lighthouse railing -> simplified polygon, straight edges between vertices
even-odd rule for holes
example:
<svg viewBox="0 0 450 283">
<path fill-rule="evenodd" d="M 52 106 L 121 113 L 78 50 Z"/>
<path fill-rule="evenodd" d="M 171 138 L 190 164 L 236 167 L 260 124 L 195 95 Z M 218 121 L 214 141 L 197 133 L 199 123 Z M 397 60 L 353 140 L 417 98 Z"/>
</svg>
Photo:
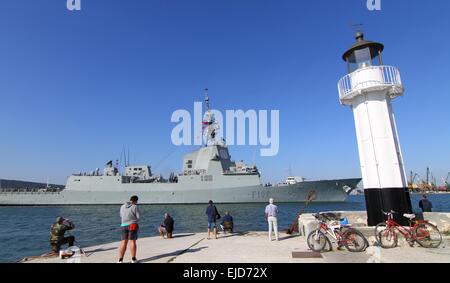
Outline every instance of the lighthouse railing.
<svg viewBox="0 0 450 283">
<path fill-rule="evenodd" d="M 371 66 L 359 69 L 345 76 L 339 80 L 338 85 L 339 95 L 341 102 L 347 100 L 351 99 L 361 91 L 364 90 L 376 88 L 384 88 L 392 86 L 394 91 L 390 94 L 400 94 L 403 90 L 400 73 L 396 67 L 390 66 Z"/>
</svg>

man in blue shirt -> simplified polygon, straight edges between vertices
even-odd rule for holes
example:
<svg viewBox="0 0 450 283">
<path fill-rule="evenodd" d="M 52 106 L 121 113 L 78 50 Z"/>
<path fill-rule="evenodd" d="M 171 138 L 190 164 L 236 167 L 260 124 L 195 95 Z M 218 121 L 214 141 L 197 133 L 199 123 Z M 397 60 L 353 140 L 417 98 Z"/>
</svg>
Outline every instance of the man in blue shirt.
<svg viewBox="0 0 450 283">
<path fill-rule="evenodd" d="M 212 200 L 209 200 L 209 204 L 206 210 L 206 214 L 208 218 L 208 234 L 207 239 L 210 239 L 210 235 L 211 229 L 215 229 L 214 230 L 215 239 L 218 239 L 217 232 L 216 220 L 221 218 L 220 217 L 220 216 L 215 205 L 214 205 Z"/>
<path fill-rule="evenodd" d="M 278 241 L 278 237 L 277 218 L 278 210 L 277 206 L 273 204 L 274 200 L 275 199 L 271 198 L 269 200 L 269 204 L 266 206 L 265 213 L 268 222 L 269 228 L 269 241 L 272 241 L 272 229 L 273 229 L 275 233 L 275 237 L 276 241 Z"/>
<path fill-rule="evenodd" d="M 230 231 L 229 232 L 233 233 L 233 218 L 229 213 L 227 210 L 225 213 L 225 215 L 222 220 L 221 227 L 224 232 Z"/>
<path fill-rule="evenodd" d="M 432 205 L 431 201 L 428 200 L 426 195 L 424 194 L 419 202 L 419 206 L 422 210 L 424 212 L 432 212 Z"/>
</svg>

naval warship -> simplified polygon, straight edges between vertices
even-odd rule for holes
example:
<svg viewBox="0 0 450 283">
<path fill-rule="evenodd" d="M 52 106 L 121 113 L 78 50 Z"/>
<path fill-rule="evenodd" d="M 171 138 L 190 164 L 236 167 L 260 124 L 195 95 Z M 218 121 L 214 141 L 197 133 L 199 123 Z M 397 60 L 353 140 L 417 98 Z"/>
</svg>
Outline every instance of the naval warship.
<svg viewBox="0 0 450 283">
<path fill-rule="evenodd" d="M 274 198 L 276 202 L 305 202 L 311 192 L 315 192 L 316 202 L 344 202 L 352 190 L 356 188 L 361 178 L 308 181 L 302 178 L 289 177 L 285 183 L 274 185 L 262 184 L 259 170 L 255 165 L 249 166 L 242 162 L 236 162 L 231 159 L 228 148 L 224 140 L 216 136 L 218 125 L 209 106 L 209 98 L 206 93 L 205 103 L 206 107 L 202 129 L 206 140 L 205 145 L 191 153 L 185 155 L 183 159 L 182 172 L 178 174 L 171 174 L 169 178 L 165 179 L 160 175 L 153 175 L 151 167 L 146 165 L 140 166 L 126 164 L 123 172 L 119 172 L 118 163 L 108 162 L 102 172 L 98 169 L 88 174 L 74 174 L 69 176 L 65 187 L 54 189 L 42 188 L 35 190 L 25 190 L 17 189 L 0 191 L 0 205 L 28 205 L 32 206 L 45 205 L 82 205 L 105 204 L 121 204 L 129 199 L 133 195 L 138 195 L 140 204 L 186 204 L 207 203 L 210 199 L 217 203 L 265 203 L 270 198 Z"/>
</svg>

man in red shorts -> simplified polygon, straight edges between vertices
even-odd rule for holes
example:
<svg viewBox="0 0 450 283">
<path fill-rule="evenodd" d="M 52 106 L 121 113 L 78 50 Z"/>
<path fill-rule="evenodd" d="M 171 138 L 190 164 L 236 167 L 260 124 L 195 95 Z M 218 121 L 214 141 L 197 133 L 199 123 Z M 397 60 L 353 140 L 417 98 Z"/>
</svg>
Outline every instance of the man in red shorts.
<svg viewBox="0 0 450 283">
<path fill-rule="evenodd" d="M 123 263 L 123 258 L 127 248 L 128 241 L 130 241 L 130 250 L 132 258 L 132 263 L 137 263 L 136 254 L 137 247 L 136 242 L 138 236 L 138 232 L 139 228 L 138 223 L 140 216 L 139 210 L 137 204 L 138 200 L 138 196 L 131 196 L 130 201 L 122 205 L 120 210 L 121 222 L 121 242 L 119 250 L 119 258 L 118 263 Z"/>
</svg>

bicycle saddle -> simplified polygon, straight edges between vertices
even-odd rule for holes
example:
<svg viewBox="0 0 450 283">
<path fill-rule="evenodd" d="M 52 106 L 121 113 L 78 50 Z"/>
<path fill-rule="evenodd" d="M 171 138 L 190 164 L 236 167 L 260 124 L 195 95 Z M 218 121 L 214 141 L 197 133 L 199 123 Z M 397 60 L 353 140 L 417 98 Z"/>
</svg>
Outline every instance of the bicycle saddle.
<svg viewBox="0 0 450 283">
<path fill-rule="evenodd" d="M 414 219 L 416 217 L 415 214 L 403 214 L 404 217 L 410 219 Z"/>
</svg>

